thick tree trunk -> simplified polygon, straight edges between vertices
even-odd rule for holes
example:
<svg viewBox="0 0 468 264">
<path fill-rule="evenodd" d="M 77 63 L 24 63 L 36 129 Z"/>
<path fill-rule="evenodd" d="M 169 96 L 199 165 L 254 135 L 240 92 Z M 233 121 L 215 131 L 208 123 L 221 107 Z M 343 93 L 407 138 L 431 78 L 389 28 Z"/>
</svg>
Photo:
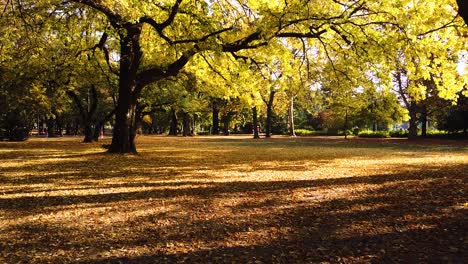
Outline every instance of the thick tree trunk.
<svg viewBox="0 0 468 264">
<path fill-rule="evenodd" d="M 290 101 L 288 115 L 289 132 L 289 136 L 294 137 L 296 137 L 294 126 L 294 98 L 295 97 L 291 96 Z"/>
<path fill-rule="evenodd" d="M 211 134 L 214 135 L 219 135 L 220 131 L 219 126 L 219 108 L 218 104 L 215 99 L 213 102 L 212 109 L 212 129 Z"/>
<path fill-rule="evenodd" d="M 135 116 L 137 99 L 139 95 L 132 92 L 136 90 L 137 82 L 136 78 L 142 55 L 141 48 L 139 44 L 142 26 L 141 24 L 128 25 L 125 32 L 121 36 L 120 48 L 121 50 L 120 57 L 119 84 L 119 90 L 117 102 L 112 142 L 108 152 L 115 153 L 136 153 L 135 136 L 136 138 L 136 120 Z"/>
<path fill-rule="evenodd" d="M 276 91 L 271 91 L 270 94 L 269 99 L 267 103 L 267 111 L 265 137 L 267 138 L 271 137 L 272 121 L 273 110 L 273 106 L 274 98 Z"/>
<path fill-rule="evenodd" d="M 259 133 L 259 128 L 258 117 L 257 108 L 255 105 L 252 109 L 253 115 L 253 129 L 254 139 L 258 139 L 260 138 Z"/>
<path fill-rule="evenodd" d="M 171 112 L 171 121 L 170 125 L 169 134 L 171 136 L 177 136 L 178 133 L 177 132 L 178 122 L 177 117 L 176 110 L 172 109 Z"/>
</svg>

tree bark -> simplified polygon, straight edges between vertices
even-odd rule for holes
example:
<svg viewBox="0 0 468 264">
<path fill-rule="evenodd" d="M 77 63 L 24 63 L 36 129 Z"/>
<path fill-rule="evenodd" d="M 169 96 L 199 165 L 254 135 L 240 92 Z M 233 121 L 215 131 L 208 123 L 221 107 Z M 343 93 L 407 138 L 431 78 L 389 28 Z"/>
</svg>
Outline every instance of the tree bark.
<svg viewBox="0 0 468 264">
<path fill-rule="evenodd" d="M 214 99 L 212 105 L 212 129 L 211 134 L 214 135 L 219 135 L 220 131 L 219 126 L 219 107 L 218 102 Z"/>
<path fill-rule="evenodd" d="M 289 136 L 294 137 L 296 137 L 294 126 L 294 97 L 292 96 L 290 97 L 289 108 L 288 114 L 289 132 Z"/>
<path fill-rule="evenodd" d="M 271 137 L 272 122 L 273 108 L 274 97 L 276 93 L 276 91 L 271 91 L 270 94 L 269 99 L 267 103 L 267 109 L 266 126 L 265 137 L 267 138 Z"/>
<path fill-rule="evenodd" d="M 141 62 L 142 53 L 140 45 L 140 38 L 142 27 L 141 23 L 126 25 L 125 32 L 120 36 L 121 40 L 120 46 L 121 52 L 119 78 L 119 90 L 116 109 L 115 121 L 112 142 L 108 152 L 115 153 L 136 153 L 135 139 L 136 135 L 136 120 L 135 115 L 137 99 L 139 95 L 132 91 L 137 91 L 137 72 Z"/>
<path fill-rule="evenodd" d="M 223 119 L 223 134 L 227 136 L 228 135 L 230 134 L 229 128 L 230 128 L 231 121 L 233 114 L 232 112 L 229 112 L 224 115 L 222 119 Z"/>
<path fill-rule="evenodd" d="M 92 126 L 91 123 L 85 123 L 84 128 L 84 138 L 83 142 L 85 143 L 89 143 L 93 142 L 94 136 L 94 131 Z"/>
<path fill-rule="evenodd" d="M 54 118 L 50 117 L 51 118 L 47 119 L 47 137 L 56 137 L 56 122 Z"/>
<path fill-rule="evenodd" d="M 425 138 L 427 135 L 427 119 L 428 115 L 427 108 L 427 101 L 422 103 L 424 104 L 423 105 L 421 111 L 421 137 Z"/>
<path fill-rule="evenodd" d="M 99 141 L 99 137 L 101 136 L 101 132 L 103 127 L 103 122 L 97 122 L 94 126 L 93 137 L 93 141 Z"/>
<path fill-rule="evenodd" d="M 347 139 L 348 123 L 348 110 L 346 107 L 345 112 L 345 118 L 344 131 L 344 135 L 345 139 Z"/>
<path fill-rule="evenodd" d="M 96 138 L 96 132 L 93 128 L 92 120 L 97 108 L 98 100 L 96 89 L 93 85 L 88 92 L 87 98 L 86 103 L 87 101 L 87 109 L 84 108 L 82 102 L 76 93 L 72 91 L 68 91 L 67 94 L 74 100 L 75 104 L 79 111 L 84 128 L 84 138 L 83 142 L 88 143 L 93 142 Z"/>
<path fill-rule="evenodd" d="M 253 127 L 254 139 L 258 139 L 260 138 L 259 133 L 258 114 L 257 112 L 257 108 L 255 105 L 252 109 L 253 115 Z"/>
<path fill-rule="evenodd" d="M 417 138 L 417 126 L 418 122 L 417 117 L 417 111 L 416 104 L 413 102 L 411 102 L 410 105 L 409 109 L 408 107 L 410 117 L 409 122 L 409 133 L 408 137 L 409 139 L 413 139 Z"/>
<path fill-rule="evenodd" d="M 192 136 L 191 129 L 191 118 L 189 113 L 188 112 L 184 112 L 183 115 L 183 136 Z"/>
<path fill-rule="evenodd" d="M 177 136 L 178 133 L 177 132 L 178 123 L 176 111 L 177 110 L 173 109 L 171 111 L 171 122 L 169 131 L 169 135 L 172 136 Z"/>
</svg>

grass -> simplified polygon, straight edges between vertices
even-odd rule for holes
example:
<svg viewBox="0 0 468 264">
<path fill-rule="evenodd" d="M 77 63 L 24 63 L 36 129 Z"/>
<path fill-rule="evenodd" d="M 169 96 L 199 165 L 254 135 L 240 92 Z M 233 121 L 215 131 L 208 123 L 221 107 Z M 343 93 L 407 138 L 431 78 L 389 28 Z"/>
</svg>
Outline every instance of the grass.
<svg viewBox="0 0 468 264">
<path fill-rule="evenodd" d="M 467 258 L 466 227 L 468 159 L 467 144 L 436 142 L 425 144 L 419 141 L 366 139 L 274 138 L 267 140 L 253 140 L 244 136 L 183 138 L 165 137 L 141 137 L 137 139 L 140 155 L 107 155 L 100 146 L 108 141 L 85 145 L 78 138 L 38 139 L 14 143 L 0 142 L 0 263 L 305 263 L 461 263 Z"/>
</svg>

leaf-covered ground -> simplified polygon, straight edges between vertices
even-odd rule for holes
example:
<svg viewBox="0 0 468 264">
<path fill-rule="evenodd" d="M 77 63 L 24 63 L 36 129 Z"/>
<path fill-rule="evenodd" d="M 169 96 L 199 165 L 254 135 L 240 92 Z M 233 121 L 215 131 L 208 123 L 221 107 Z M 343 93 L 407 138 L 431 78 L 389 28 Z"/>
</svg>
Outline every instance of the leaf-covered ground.
<svg viewBox="0 0 468 264">
<path fill-rule="evenodd" d="M 108 141 L 85 145 L 80 138 L 37 139 L 16 143 L 0 142 L 0 263 L 281 263 L 463 263 L 467 258 L 467 213 L 468 145 L 464 142 L 432 142 L 428 144 L 403 140 L 348 140 L 309 138 L 304 139 L 275 138 L 268 140 L 254 140 L 247 137 L 204 137 L 194 138 L 138 137 L 139 156 L 106 154 L 100 146 Z"/>
</svg>

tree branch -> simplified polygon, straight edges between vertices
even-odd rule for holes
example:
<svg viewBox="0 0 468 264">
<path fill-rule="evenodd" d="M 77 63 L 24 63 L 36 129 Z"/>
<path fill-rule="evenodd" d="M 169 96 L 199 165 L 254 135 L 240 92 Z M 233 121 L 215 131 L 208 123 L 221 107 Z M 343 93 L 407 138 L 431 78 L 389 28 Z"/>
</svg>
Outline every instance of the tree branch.
<svg viewBox="0 0 468 264">
<path fill-rule="evenodd" d="M 177 60 L 165 67 L 161 67 L 155 66 L 141 72 L 137 76 L 137 85 L 134 92 L 135 94 L 139 94 L 143 88 L 147 85 L 167 77 L 173 76 L 177 75 L 180 71 L 196 53 L 198 47 L 195 46 L 194 48 L 182 54 Z"/>
<path fill-rule="evenodd" d="M 124 20 L 120 15 L 114 12 L 109 8 L 101 4 L 100 1 L 84 0 L 69 0 L 72 2 L 82 4 L 90 7 L 104 14 L 109 20 L 109 21 L 114 28 L 121 28 L 125 21 Z"/>
<path fill-rule="evenodd" d="M 172 24 L 179 10 L 180 5 L 182 1 L 183 0 L 177 0 L 175 4 L 172 7 L 170 13 L 168 17 L 164 22 L 160 23 L 156 22 L 153 18 L 146 16 L 143 17 L 138 20 L 142 23 L 145 23 L 153 27 L 159 36 L 168 42 L 168 43 L 173 44 L 173 41 L 164 34 L 164 29 L 168 27 L 168 26 Z"/>
</svg>

